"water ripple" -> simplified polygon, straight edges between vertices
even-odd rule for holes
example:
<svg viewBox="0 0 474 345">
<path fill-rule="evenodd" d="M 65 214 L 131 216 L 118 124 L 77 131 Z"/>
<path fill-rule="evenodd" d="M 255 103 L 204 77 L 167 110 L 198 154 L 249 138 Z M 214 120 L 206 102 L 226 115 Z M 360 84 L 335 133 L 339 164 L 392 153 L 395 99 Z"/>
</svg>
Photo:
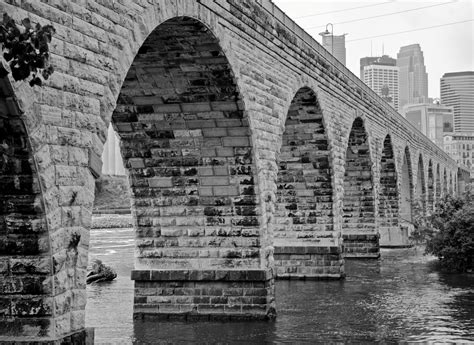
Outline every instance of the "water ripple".
<svg viewBox="0 0 474 345">
<path fill-rule="evenodd" d="M 279 314 L 275 322 L 204 323 L 152 322 L 132 320 L 133 300 L 133 283 L 130 279 L 134 258 L 133 229 L 107 230 L 92 230 L 90 257 L 99 257 L 116 269 L 118 274 L 116 281 L 106 284 L 88 285 L 87 326 L 96 328 L 96 344 L 217 343 L 259 344 L 328 343 L 334 344 L 353 343 L 466 343 L 474 344 L 474 275 L 446 275 L 436 270 L 433 257 L 423 256 L 421 250 L 383 250 L 381 261 L 346 261 L 347 280 L 343 281 L 276 281 L 276 299 Z"/>
</svg>

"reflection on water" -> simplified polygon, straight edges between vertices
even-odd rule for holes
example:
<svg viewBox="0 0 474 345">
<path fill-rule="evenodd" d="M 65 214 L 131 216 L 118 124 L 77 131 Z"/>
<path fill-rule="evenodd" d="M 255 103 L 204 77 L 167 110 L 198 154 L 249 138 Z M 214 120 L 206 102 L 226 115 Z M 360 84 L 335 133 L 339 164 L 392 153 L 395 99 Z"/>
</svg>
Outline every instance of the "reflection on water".
<svg viewBox="0 0 474 345">
<path fill-rule="evenodd" d="M 435 266 L 434 258 L 423 256 L 418 249 L 383 250 L 381 261 L 347 261 L 346 266 L 347 277 L 345 281 L 276 281 L 278 316 L 276 322 L 243 322 L 229 323 L 207 322 L 186 323 L 180 322 L 149 322 L 132 319 L 133 297 L 133 283 L 130 279 L 130 272 L 133 267 L 133 229 L 108 229 L 104 230 L 92 230 L 90 257 L 100 259 L 117 270 L 117 280 L 109 283 L 88 286 L 87 327 L 95 327 L 96 343 L 125 344 L 187 343 L 191 342 L 208 343 L 263 343 L 394 342 L 474 342 L 474 275 L 452 275 L 440 273 Z"/>
</svg>

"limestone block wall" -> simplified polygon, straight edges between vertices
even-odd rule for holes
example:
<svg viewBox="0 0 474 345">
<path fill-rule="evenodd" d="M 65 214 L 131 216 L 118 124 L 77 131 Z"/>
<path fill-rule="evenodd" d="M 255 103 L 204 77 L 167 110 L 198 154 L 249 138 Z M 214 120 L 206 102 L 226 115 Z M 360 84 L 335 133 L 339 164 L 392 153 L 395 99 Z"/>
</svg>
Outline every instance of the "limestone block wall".
<svg viewBox="0 0 474 345">
<path fill-rule="evenodd" d="M 379 243 L 381 246 L 386 245 L 393 245 L 399 242 L 394 240 L 398 235 L 400 227 L 400 212 L 398 186 L 398 180 L 396 162 L 394 152 L 390 135 L 387 135 L 384 141 L 381 160 L 380 173 L 379 215 L 380 222 L 378 231 L 380 236 Z M 410 191 L 409 190 L 407 195 L 400 194 L 403 198 L 409 196 Z M 409 188 L 409 182 L 404 186 Z"/>
<path fill-rule="evenodd" d="M 316 279 L 333 277 L 341 279 L 342 265 L 341 250 L 332 242 L 334 237 L 333 186 L 333 177 L 331 149 L 326 132 L 324 116 L 314 91 L 308 88 L 302 88 L 297 92 L 289 108 L 282 139 L 282 145 L 278 159 L 279 166 L 277 183 L 274 236 L 275 240 L 275 250 L 274 254 L 276 274 L 280 278 Z M 328 237 L 330 248 L 323 247 L 328 241 Z"/>
<path fill-rule="evenodd" d="M 50 336 L 50 325 L 54 323 L 53 315 L 62 314 L 67 302 L 60 305 L 54 311 L 53 296 L 55 282 L 51 277 L 53 270 L 53 263 L 50 256 L 51 250 L 48 231 L 45 220 L 44 204 L 42 198 L 40 182 L 28 137 L 28 133 L 22 118 L 19 106 L 14 96 L 13 90 L 7 78 L 0 78 L 0 85 L 0 277 L 0 334 L 28 336 Z"/>
<path fill-rule="evenodd" d="M 428 167 L 427 194 L 427 212 L 431 214 L 433 211 L 435 204 L 435 189 L 434 191 L 435 186 L 435 182 L 433 172 L 433 167 L 432 162 L 430 159 Z"/>
<path fill-rule="evenodd" d="M 345 164 L 343 208 L 342 219 L 343 217 L 343 225 L 342 232 L 344 240 L 343 246 L 346 257 L 361 256 L 369 257 L 373 255 L 377 257 L 379 254 L 375 215 L 376 216 L 374 188 L 371 159 L 368 136 L 365 130 L 362 118 L 357 118 L 354 122 L 350 134 L 345 157 Z"/>
</svg>

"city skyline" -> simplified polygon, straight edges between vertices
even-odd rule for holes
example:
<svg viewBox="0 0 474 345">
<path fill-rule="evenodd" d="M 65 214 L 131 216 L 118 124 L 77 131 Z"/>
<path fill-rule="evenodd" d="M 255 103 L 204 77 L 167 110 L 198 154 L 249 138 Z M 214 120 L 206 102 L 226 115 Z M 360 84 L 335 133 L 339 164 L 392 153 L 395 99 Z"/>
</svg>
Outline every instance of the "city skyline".
<svg viewBox="0 0 474 345">
<path fill-rule="evenodd" d="M 453 106 L 454 108 L 454 124 L 456 132 L 474 132 L 474 72 L 469 72 L 447 73 L 443 75 L 440 85 L 441 91 L 441 97 L 440 99 L 443 104 Z"/>
<path fill-rule="evenodd" d="M 467 0 L 449 1 L 385 1 L 381 0 L 373 1 L 355 1 L 351 0 L 339 1 L 288 0 L 274 0 L 275 4 L 288 14 L 293 20 L 317 40 L 321 42 L 320 32 L 324 31 L 327 23 L 333 23 L 334 35 L 346 34 L 346 66 L 359 78 L 360 62 L 361 57 L 388 55 L 395 58 L 401 46 L 419 43 L 424 54 L 426 68 L 428 75 L 428 96 L 434 98 L 440 98 L 440 79 L 444 73 L 474 70 L 473 41 L 473 3 Z M 417 30 L 421 28 L 437 26 L 467 20 L 471 21 L 427 29 Z M 411 31 L 400 34 L 380 36 L 402 31 Z"/>
<path fill-rule="evenodd" d="M 419 44 L 414 44 L 401 47 L 397 56 L 397 65 L 399 68 L 399 74 L 400 94 L 399 92 L 401 114 L 403 114 L 403 107 L 408 104 L 424 103 L 428 103 L 428 77 L 424 60 L 424 55 Z"/>
</svg>

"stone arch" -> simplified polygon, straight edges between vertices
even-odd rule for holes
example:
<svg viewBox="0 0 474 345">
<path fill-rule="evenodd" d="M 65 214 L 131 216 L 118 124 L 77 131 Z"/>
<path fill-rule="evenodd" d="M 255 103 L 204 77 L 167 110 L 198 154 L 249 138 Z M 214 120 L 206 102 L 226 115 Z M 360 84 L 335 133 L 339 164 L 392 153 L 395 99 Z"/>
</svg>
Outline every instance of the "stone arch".
<svg viewBox="0 0 474 345">
<path fill-rule="evenodd" d="M 454 193 L 457 195 L 459 195 L 459 188 L 457 175 L 457 171 L 456 170 L 453 174 L 454 188 Z"/>
<path fill-rule="evenodd" d="M 447 172 L 446 168 L 444 168 L 443 179 L 443 196 L 449 195 L 448 194 L 448 187 Z"/>
<path fill-rule="evenodd" d="M 121 139 L 121 149 L 132 192 L 132 209 L 136 222 L 136 260 L 132 277 L 135 281 L 135 296 L 140 302 L 135 305 L 134 313 L 185 314 L 193 312 L 206 316 L 210 310 L 191 301 L 184 306 L 185 312 L 161 310 L 161 302 L 148 295 L 151 286 L 158 291 L 172 280 L 193 288 L 191 295 L 198 296 L 204 286 L 212 286 L 212 280 L 226 280 L 224 290 L 246 283 L 248 269 L 255 270 L 263 285 L 270 288 L 274 279 L 262 269 L 262 261 L 269 259 L 262 256 L 261 212 L 256 173 L 255 155 L 245 106 L 237 86 L 231 66 L 214 34 L 200 21 L 187 17 L 177 17 L 160 24 L 147 38 L 139 50 L 124 80 L 112 118 L 113 125 Z M 247 306 L 256 318 L 271 317 L 274 308 L 262 299 L 261 305 Z M 153 269 L 165 270 L 170 276 L 153 276 Z M 258 292 L 273 294 L 273 289 Z M 191 273 L 182 275 L 183 269 Z"/>
<path fill-rule="evenodd" d="M 433 212 L 434 205 L 435 201 L 435 197 L 434 193 L 435 185 L 433 171 L 433 164 L 431 159 L 429 160 L 428 171 L 428 183 L 427 188 L 428 186 L 427 195 L 427 209 L 429 213 Z"/>
<path fill-rule="evenodd" d="M 435 192 L 435 201 L 436 203 L 439 202 L 442 196 L 442 192 L 440 170 L 440 163 L 436 164 L 436 173 Z"/>
<path fill-rule="evenodd" d="M 344 252 L 346 257 L 378 257 L 379 253 L 378 246 L 378 234 L 376 234 L 375 217 L 375 206 L 374 189 L 371 158 L 369 140 L 362 118 L 358 117 L 354 120 L 352 125 L 348 140 L 345 159 L 344 189 L 343 204 L 343 211 L 342 215 L 343 227 Z"/>
<path fill-rule="evenodd" d="M 379 213 L 380 224 L 379 222 L 380 244 L 383 245 L 391 245 L 392 232 L 398 230 L 399 220 L 399 204 L 398 181 L 395 156 L 391 138 L 391 136 L 387 135 L 384 140 L 381 154 L 380 173 Z"/>
<path fill-rule="evenodd" d="M 416 201 L 418 205 L 423 213 L 426 212 L 426 188 L 424 166 L 423 158 L 421 154 L 420 153 L 418 161 L 417 176 L 417 182 L 415 190 L 416 190 Z"/>
<path fill-rule="evenodd" d="M 51 276 L 54 272 L 58 273 L 66 262 L 78 260 L 78 240 L 58 252 L 53 249 L 58 247 L 58 239 L 52 239 L 47 222 L 45 203 L 41 181 L 38 172 L 38 161 L 33 151 L 27 126 L 13 88 L 6 75 L 0 79 L 0 178 L 1 184 L 0 207 L 0 286 L 2 301 L 0 326 L 1 332 L 0 337 L 28 337 L 55 336 L 53 314 L 68 318 L 68 311 L 62 308 L 60 301 L 68 297 L 56 291 Z M 63 188 L 59 197 L 49 199 L 51 206 L 58 208 L 58 203 L 72 205 L 75 201 L 70 199 L 72 190 Z M 53 312 L 55 306 L 59 308 Z M 55 259 L 53 265 L 53 254 Z"/>
<path fill-rule="evenodd" d="M 312 265 L 293 267 L 290 260 L 285 259 L 288 254 L 283 247 L 310 247 L 320 243 L 326 238 L 333 235 L 334 226 L 333 205 L 333 186 L 332 182 L 333 170 L 331 159 L 330 148 L 323 113 L 315 92 L 310 87 L 302 87 L 296 93 L 289 107 L 282 139 L 282 144 L 278 160 L 279 169 L 277 180 L 277 186 L 274 237 L 275 235 L 275 256 L 278 277 L 285 277 L 296 275 L 308 277 L 314 275 Z M 326 269 L 331 269 L 329 260 Z M 304 260 L 305 253 L 300 259 Z"/>
<path fill-rule="evenodd" d="M 414 190 L 413 181 L 413 173 L 411 155 L 408 146 L 404 149 L 403 161 L 401 173 L 402 177 L 401 184 L 401 198 L 400 217 L 403 222 L 407 222 L 411 223 L 413 220 L 413 188 Z"/>
<path fill-rule="evenodd" d="M 453 196 L 454 193 L 453 178 L 452 172 L 450 170 L 449 177 L 450 175 L 449 180 L 449 195 L 452 196 Z"/>
</svg>

